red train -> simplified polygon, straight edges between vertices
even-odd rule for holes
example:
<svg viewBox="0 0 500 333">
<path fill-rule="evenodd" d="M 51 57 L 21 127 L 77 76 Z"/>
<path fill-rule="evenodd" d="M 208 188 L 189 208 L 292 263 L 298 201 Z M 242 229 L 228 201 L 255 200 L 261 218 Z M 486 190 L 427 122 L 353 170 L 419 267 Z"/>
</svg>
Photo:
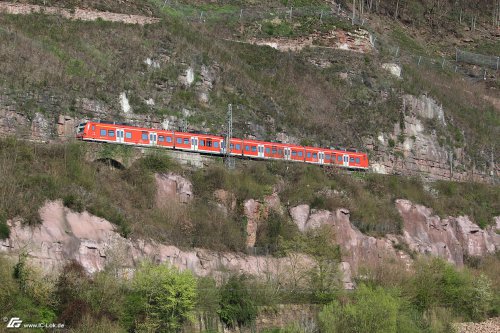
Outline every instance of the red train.
<svg viewBox="0 0 500 333">
<path fill-rule="evenodd" d="M 123 124 L 99 121 L 91 121 L 78 125 L 76 137 L 81 140 L 124 144 L 137 146 L 158 147 L 220 155 L 225 155 L 226 145 L 222 136 L 146 128 L 137 127 Z M 367 169 L 369 165 L 367 154 L 351 150 L 321 148 L 279 143 L 245 139 L 232 138 L 230 144 L 230 155 L 235 156 L 247 157 L 257 159 L 269 159 L 286 160 L 323 165 L 332 165 L 352 169 Z"/>
</svg>

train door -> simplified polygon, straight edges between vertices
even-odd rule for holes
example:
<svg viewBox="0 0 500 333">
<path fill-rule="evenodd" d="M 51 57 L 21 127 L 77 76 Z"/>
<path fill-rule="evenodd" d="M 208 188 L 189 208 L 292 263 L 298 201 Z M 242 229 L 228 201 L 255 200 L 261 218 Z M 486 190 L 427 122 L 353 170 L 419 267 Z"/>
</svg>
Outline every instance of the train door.
<svg viewBox="0 0 500 333">
<path fill-rule="evenodd" d="M 124 141 L 124 130 L 122 129 L 117 129 L 116 134 L 116 141 L 119 143 L 123 143 Z"/>
<path fill-rule="evenodd" d="M 318 155 L 318 161 L 320 164 L 324 164 L 324 160 L 325 156 L 324 152 L 319 152 Z"/>
<path fill-rule="evenodd" d="M 154 145 L 153 146 L 157 144 L 157 133 L 153 132 L 150 132 L 149 135 L 150 145 Z"/>
<path fill-rule="evenodd" d="M 349 155 L 345 155 L 347 154 L 343 155 L 343 166 L 348 167 L 349 165 Z"/>
<path fill-rule="evenodd" d="M 198 150 L 198 137 L 191 137 L 191 150 L 196 150 L 194 151 Z"/>
<path fill-rule="evenodd" d="M 258 157 L 263 158 L 264 156 L 264 145 L 258 145 Z"/>
<path fill-rule="evenodd" d="M 290 160 L 291 158 L 291 149 L 289 148 L 284 148 L 284 159 L 286 160 Z"/>
</svg>

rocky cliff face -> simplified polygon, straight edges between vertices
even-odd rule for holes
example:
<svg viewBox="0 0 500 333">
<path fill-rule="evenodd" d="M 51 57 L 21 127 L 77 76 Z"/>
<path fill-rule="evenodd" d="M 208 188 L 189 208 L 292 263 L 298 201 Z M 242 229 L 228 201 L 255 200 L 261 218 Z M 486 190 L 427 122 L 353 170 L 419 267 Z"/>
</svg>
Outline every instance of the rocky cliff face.
<svg viewBox="0 0 500 333">
<path fill-rule="evenodd" d="M 496 232 L 500 231 L 500 217 L 496 217 L 496 225 L 485 230 L 481 229 L 466 216 L 441 218 L 432 214 L 432 210 L 426 207 L 414 204 L 407 200 L 396 200 L 396 206 L 403 219 L 403 230 L 402 235 L 387 235 L 381 238 L 377 238 L 365 235 L 352 225 L 349 220 L 350 214 L 347 209 L 339 209 L 334 212 L 310 209 L 309 205 L 300 205 L 290 209 L 290 214 L 294 222 L 301 231 L 318 228 L 323 225 L 331 225 L 335 231 L 336 242 L 340 245 L 343 260 L 349 263 L 355 273 L 359 267 L 367 263 L 374 263 L 389 259 L 395 259 L 400 261 L 404 264 L 409 264 L 412 260 L 410 254 L 417 254 L 437 256 L 457 265 L 463 265 L 465 256 L 482 256 L 494 253 L 500 249 L 500 235 Z M 409 247 L 410 253 L 400 250 L 404 243 Z"/>
<path fill-rule="evenodd" d="M 203 249 L 182 250 L 176 247 L 140 239 L 132 240 L 121 237 L 110 222 L 87 213 L 76 213 L 64 207 L 60 201 L 46 203 L 40 210 L 42 224 L 35 227 L 24 226 L 19 220 L 10 220 L 11 238 L 0 242 L 0 251 L 16 257 L 20 252 L 27 252 L 32 261 L 48 271 L 56 269 L 69 260 L 76 260 L 90 273 L 104 269 L 105 265 L 116 264 L 125 272 L 131 269 L 140 261 L 148 258 L 157 262 L 167 262 L 181 269 L 191 269 L 197 276 L 218 275 L 226 271 L 238 272 L 266 278 L 286 279 L 291 276 L 298 276 L 315 266 L 312 259 L 302 255 L 285 258 L 277 258 L 229 253 L 219 253 Z M 389 259 L 396 260 L 407 266 L 411 263 L 413 254 L 438 256 L 457 265 L 463 265 L 465 257 L 483 256 L 500 250 L 500 217 L 496 217 L 496 224 L 485 230 L 481 229 L 466 216 L 441 218 L 433 214 L 431 209 L 420 205 L 416 205 L 407 200 L 397 200 L 395 204 L 403 219 L 402 235 L 387 235 L 381 238 L 372 237 L 364 234 L 351 224 L 349 211 L 343 208 L 332 211 L 312 209 L 306 204 L 285 209 L 276 192 L 260 201 L 252 199 L 243 202 L 244 212 L 247 219 L 247 247 L 255 246 L 257 228 L 269 215 L 272 210 L 281 215 L 288 213 L 300 231 L 304 232 L 326 225 L 333 228 L 337 243 L 341 246 L 342 260 L 339 267 L 343 274 L 343 287 L 352 288 L 351 269 L 355 274 L 361 266 Z M 186 204 L 194 198 L 191 181 L 173 173 L 155 175 L 157 188 L 156 203 L 160 207 L 173 200 Z M 213 194 L 221 209 L 228 211 L 236 208 L 235 198 L 230 192 L 218 190 Z"/>
<path fill-rule="evenodd" d="M 490 165 L 488 172 L 469 169 L 469 164 L 462 148 L 451 149 L 441 145 L 436 131 L 426 127 L 428 123 L 432 122 L 439 126 L 446 127 L 446 122 L 443 108 L 433 99 L 424 95 L 418 97 L 406 94 L 402 99 L 403 107 L 401 123 L 396 124 L 392 133 L 380 133 L 376 140 L 366 139 L 366 146 L 375 152 L 375 157 L 372 161 L 372 169 L 376 172 L 385 174 L 422 175 L 429 179 L 448 179 L 462 181 L 468 180 L 486 182 L 492 182 L 500 173 L 498 166 Z"/>
<path fill-rule="evenodd" d="M 314 262 L 306 256 L 300 255 L 284 258 L 278 258 L 259 256 L 251 256 L 234 253 L 222 253 L 196 248 L 188 251 L 184 251 L 176 247 L 145 240 L 132 240 L 121 237 L 110 222 L 87 213 L 76 213 L 64 207 L 60 201 L 46 203 L 40 210 L 42 224 L 36 227 L 23 226 L 21 221 L 10 221 L 11 238 L 0 242 L 0 251 L 15 258 L 21 252 L 27 253 L 30 260 L 48 272 L 56 270 L 70 260 L 78 261 L 90 274 L 99 271 L 110 265 L 119 268 L 125 275 L 141 261 L 147 259 L 160 263 L 168 263 L 182 270 L 188 269 L 198 276 L 205 276 L 209 275 L 217 277 L 230 272 L 247 274 L 264 279 L 274 279 L 284 284 L 291 283 L 290 277 L 304 276 L 307 271 L 314 267 Z M 342 263 L 339 268 L 343 270 L 345 287 L 350 289 L 352 285 L 348 263 Z"/>
</svg>

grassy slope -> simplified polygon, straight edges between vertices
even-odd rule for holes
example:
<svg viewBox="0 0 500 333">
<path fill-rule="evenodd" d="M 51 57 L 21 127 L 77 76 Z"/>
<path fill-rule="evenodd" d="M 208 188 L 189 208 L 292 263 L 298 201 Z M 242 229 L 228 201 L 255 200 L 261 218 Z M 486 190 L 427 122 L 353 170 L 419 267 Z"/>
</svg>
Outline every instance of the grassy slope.
<svg viewBox="0 0 500 333">
<path fill-rule="evenodd" d="M 100 163 L 90 163 L 84 160 L 87 144 L 82 143 L 48 146 L 5 139 L 0 141 L 0 208 L 2 220 L 19 216 L 25 218 L 25 222 L 35 224 L 40 221 L 36 210 L 47 200 L 63 199 L 65 205 L 78 211 L 85 209 L 116 224 L 123 235 L 137 237 L 144 236 L 181 246 L 195 246 L 234 251 L 244 250 L 245 226 L 242 209 L 243 201 L 251 198 L 258 199 L 272 192 L 272 187 L 277 186 L 282 201 L 291 207 L 305 203 L 310 204 L 313 208 L 334 210 L 343 207 L 351 210 L 353 223 L 363 231 L 375 235 L 400 232 L 401 220 L 394 206 L 394 199 L 405 198 L 432 208 L 441 216 L 467 214 L 483 227 L 493 222 L 493 217 L 500 214 L 500 188 L 478 184 L 438 182 L 431 185 L 432 190 L 426 190 L 421 181 L 393 176 L 362 174 L 344 175 L 314 166 L 276 162 L 239 162 L 239 170 L 230 172 L 217 164 L 206 169 L 193 171 L 181 168 L 161 154 L 153 154 L 137 162 L 127 170 L 116 170 Z M 170 205 L 160 209 L 155 206 L 155 187 L 153 173 L 172 171 L 182 174 L 194 182 L 195 200 L 189 205 Z M 274 215 L 263 226 L 258 240 L 259 246 L 275 246 L 278 235 L 291 240 L 298 232 L 288 218 L 278 219 Z M 214 191 L 221 188 L 234 193 L 237 201 L 237 208 L 226 216 L 214 207 Z M 109 145 L 101 153 L 103 157 L 113 154 L 128 156 L 131 148 Z M 274 222 L 275 231 L 265 231 Z"/>
<path fill-rule="evenodd" d="M 59 113 L 81 115 L 81 111 L 75 108 L 76 99 L 84 97 L 96 99 L 110 105 L 114 110 L 108 119 L 119 119 L 117 96 L 127 90 L 135 109 L 151 115 L 179 115 L 182 108 L 187 107 L 196 111 L 189 121 L 196 124 L 204 123 L 217 134 L 223 124 L 226 105 L 231 102 L 237 105 L 235 113 L 235 135 L 250 134 L 272 140 L 276 132 L 284 130 L 299 137 L 304 143 L 353 145 L 360 147 L 362 137 L 391 129 L 400 119 L 400 94 L 428 92 L 445 106 L 449 125 L 445 128 L 435 128 L 444 144 L 465 147 L 477 163 L 489 160 L 490 155 L 479 147 L 490 147 L 492 137 L 498 137 L 499 114 L 481 98 L 481 88 L 470 85 L 458 76 L 432 69 L 405 68 L 405 80 L 398 81 L 379 69 L 380 63 L 387 60 L 383 54 L 360 55 L 339 51 L 320 54 L 314 50 L 305 50 L 297 55 L 281 53 L 269 48 L 224 41 L 221 37 L 230 37 L 236 30 L 235 22 L 226 22 L 221 30 L 221 21 L 187 25 L 172 18 L 168 8 L 163 8 L 167 13 L 160 24 L 144 27 L 98 22 L 73 22 L 43 15 L 18 16 L 0 15 L 0 59 L 0 83 L 4 90 L 19 99 L 20 111 L 30 115 L 37 111 L 45 112 L 51 119 Z M 350 202 L 342 198 L 320 198 L 313 192 L 299 194 L 285 191 L 285 196 L 296 203 L 308 202 L 318 207 L 333 208 L 343 205 L 353 210 L 354 222 L 363 230 L 375 233 L 396 232 L 400 224 L 391 201 L 401 193 L 391 181 L 378 178 L 360 183 L 335 178 L 330 181 L 318 176 L 317 187 L 324 182 L 334 188 L 338 182 L 349 187 Z M 26 193 L 33 201 L 33 207 L 38 206 L 53 194 L 62 192 L 74 195 L 65 199 L 70 206 L 75 199 L 79 206 L 87 207 L 119 224 L 126 220 L 135 220 L 147 206 L 139 206 L 137 210 L 127 211 L 126 197 L 120 209 L 112 206 L 109 197 L 94 196 L 88 203 L 73 189 L 68 173 L 67 183 L 56 185 L 46 176 L 27 183 L 23 188 L 41 184 L 55 190 L 43 195 Z M 461 202 L 456 195 L 465 184 L 451 191 L 453 204 L 445 205 L 422 192 L 421 185 L 416 198 L 409 195 L 409 199 L 434 207 L 440 214 L 472 214 L 481 225 L 489 223 L 491 214 L 498 214 L 498 208 L 488 202 L 498 198 L 498 190 L 472 186 L 471 201 Z M 222 69 L 211 93 L 211 101 L 208 106 L 200 105 L 195 98 L 195 88 L 180 88 L 176 78 L 188 64 L 194 67 L 198 81 L 201 66 L 216 64 Z M 60 96 L 63 104 L 57 109 L 42 109 L 26 96 L 25 92 Z M 325 69 L 314 68 L 306 59 L 323 56 L 334 62 L 332 67 Z M 143 62 L 148 57 L 158 58 L 162 54 L 170 58 L 157 70 L 149 69 Z M 21 205 L 6 209 L 8 218 L 19 214 L 35 220 Z M 312 24 L 311 29 L 328 29 L 339 22 L 326 20 Z M 151 222 L 153 232 L 164 227 L 154 214 L 144 217 Z M 171 219 L 189 221 L 192 217 L 173 209 Z M 238 226 L 230 248 L 239 248 L 242 235 Z M 197 2 L 180 5 L 181 10 L 206 8 Z M 153 97 L 158 103 L 153 107 L 146 107 L 142 99 Z M 249 179 L 241 184 L 242 193 L 255 193 L 244 186 L 253 186 Z M 227 4 L 211 4 L 212 10 L 227 11 Z M 340 72 L 349 72 L 351 79 L 347 81 L 337 78 Z M 165 237 L 176 238 L 183 245 L 182 236 L 171 232 Z M 295 28 L 307 34 L 303 20 Z M 158 84 L 171 86 L 170 90 L 157 90 Z M 379 190 L 387 191 L 386 197 L 379 197 Z M 381 98 L 382 92 L 388 93 L 388 100 Z M 254 21 L 246 29 L 252 33 Z M 201 244 L 188 240 L 185 245 Z M 482 207 L 482 190 L 486 199 Z M 456 92 L 470 91 L 470 95 Z M 412 39 L 410 44 L 420 45 Z M 279 1 L 269 5 L 279 6 Z"/>
<path fill-rule="evenodd" d="M 242 1 L 238 3 L 212 3 L 208 6 L 199 2 L 178 1 L 175 7 L 161 7 L 162 23 L 145 28 L 100 22 L 70 22 L 59 18 L 40 15 L 18 17 L 0 15 L 0 40 L 4 46 L 0 51 L 0 78 L 1 86 L 14 96 L 21 96 L 21 91 L 30 91 L 37 95 L 57 95 L 62 99 L 60 108 L 47 110 L 25 97 L 18 99 L 21 111 L 30 114 L 40 110 L 51 116 L 58 113 L 82 114 L 76 106 L 76 99 L 84 97 L 100 100 L 112 108 L 110 119 L 119 119 L 118 94 L 127 91 L 135 111 L 161 117 L 167 115 L 179 116 L 184 107 L 194 111 L 187 120 L 192 126 L 209 128 L 214 134 L 221 131 L 227 104 L 231 102 L 237 106 L 235 114 L 235 135 L 251 134 L 264 139 L 274 139 L 277 132 L 285 131 L 306 143 L 363 147 L 361 137 L 373 136 L 382 131 L 390 131 L 400 118 L 400 95 L 429 93 L 445 107 L 450 125 L 440 130 L 441 141 L 451 146 L 464 146 L 477 165 L 484 165 L 490 158 L 489 151 L 482 152 L 478 147 L 491 147 L 489 138 L 498 136 L 499 113 L 481 96 L 483 90 L 461 80 L 460 76 L 441 72 L 435 69 L 408 69 L 404 80 L 399 82 L 380 69 L 381 62 L 392 60 L 383 53 L 363 56 L 341 51 L 330 52 L 306 50 L 296 55 L 281 53 L 270 48 L 227 42 L 222 39 L 256 35 L 307 34 L 314 31 L 326 31 L 346 24 L 337 19 L 299 18 L 283 22 L 271 30 L 256 31 L 256 26 L 268 24 L 266 19 L 256 18 L 240 24 L 237 16 L 188 25 L 174 18 L 206 10 L 216 13 L 233 13 L 241 6 L 252 6 L 260 10 L 285 4 L 279 1 L 268 3 Z M 189 64 L 195 69 L 195 78 L 199 81 L 201 66 L 218 64 L 221 69 L 211 93 L 209 105 L 201 104 L 196 98 L 196 87 L 181 88 L 176 79 Z M 158 58 L 162 53 L 171 59 L 156 70 L 148 69 L 144 62 L 147 57 Z M 307 61 L 312 57 L 329 59 L 334 65 L 326 70 L 315 67 Z M 324 7 L 324 2 L 301 1 L 292 3 L 299 11 L 302 5 Z M 419 41 L 406 37 L 405 44 L 419 48 Z M 350 81 L 339 79 L 340 72 L 349 72 Z M 154 107 L 147 106 L 144 101 L 152 97 L 157 102 Z M 456 91 L 471 91 L 472 99 L 463 94 Z M 466 145 L 458 133 L 462 131 L 466 134 Z M 480 116 L 482 121 L 470 121 Z M 68 1 L 58 5 L 71 5 Z M 402 39 L 401 32 L 396 37 Z"/>
</svg>

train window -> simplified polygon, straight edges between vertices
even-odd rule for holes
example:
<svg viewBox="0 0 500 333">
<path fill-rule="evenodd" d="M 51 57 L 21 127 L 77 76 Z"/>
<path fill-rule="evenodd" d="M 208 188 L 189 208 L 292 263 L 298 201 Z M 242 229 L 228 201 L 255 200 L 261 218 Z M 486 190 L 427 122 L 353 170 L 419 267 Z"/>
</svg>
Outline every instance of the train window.
<svg viewBox="0 0 500 333">
<path fill-rule="evenodd" d="M 299 157 L 302 157 L 303 156 L 303 152 L 301 151 L 299 151 L 298 154 Z"/>
<path fill-rule="evenodd" d="M 106 136 L 107 133 L 106 130 L 102 129 L 100 131 L 100 136 Z"/>
<path fill-rule="evenodd" d="M 146 132 L 142 132 L 141 138 L 143 139 L 141 140 L 148 140 L 148 133 Z"/>
<path fill-rule="evenodd" d="M 317 159 L 317 153 L 313 153 L 313 158 L 316 159 Z"/>
<path fill-rule="evenodd" d="M 356 158 L 356 163 L 359 164 L 360 162 L 360 158 Z"/>
<path fill-rule="evenodd" d="M 108 136 L 113 137 L 115 136 L 115 134 L 114 130 L 109 130 L 108 132 Z"/>
<path fill-rule="evenodd" d="M 187 145 L 188 143 L 189 145 L 189 139 L 188 138 L 184 138 L 184 142 L 183 143 Z"/>
<path fill-rule="evenodd" d="M 158 141 L 160 142 L 164 142 L 165 138 L 164 140 L 164 136 L 160 135 L 158 137 Z"/>
<path fill-rule="evenodd" d="M 309 158 L 311 158 L 311 154 L 309 151 L 307 154 L 308 159 Z"/>
<path fill-rule="evenodd" d="M 283 155 L 283 149 L 278 149 L 278 153 L 279 155 Z"/>
<path fill-rule="evenodd" d="M 234 144 L 230 143 L 230 149 L 234 149 Z"/>
<path fill-rule="evenodd" d="M 219 142 L 215 141 L 214 143 L 214 147 L 217 148 L 219 148 Z"/>
<path fill-rule="evenodd" d="M 241 145 L 240 144 L 236 144 L 236 150 L 241 150 Z"/>
<path fill-rule="evenodd" d="M 205 141 L 204 140 L 200 140 L 199 142 L 199 146 L 205 146 Z"/>
<path fill-rule="evenodd" d="M 182 144 L 182 138 L 177 138 L 177 140 L 176 140 L 178 144 Z"/>
<path fill-rule="evenodd" d="M 247 151 L 251 150 L 250 149 L 250 148 L 247 144 L 245 147 L 246 152 Z"/>
<path fill-rule="evenodd" d="M 272 149 L 272 153 L 275 154 L 277 153 L 277 150 L 274 146 Z"/>
<path fill-rule="evenodd" d="M 342 156 L 339 155 L 337 159 L 339 161 L 337 162 L 342 162 Z"/>
<path fill-rule="evenodd" d="M 132 137 L 132 133 L 130 132 L 125 132 L 125 136 L 127 139 L 131 139 Z"/>
<path fill-rule="evenodd" d="M 352 157 L 350 157 L 350 162 L 353 163 L 354 163 L 354 158 Z"/>
<path fill-rule="evenodd" d="M 294 158 L 297 154 L 297 152 L 296 151 L 292 151 L 292 156 L 294 156 Z"/>
<path fill-rule="evenodd" d="M 92 125 L 92 131 L 95 131 L 95 125 Z"/>
<path fill-rule="evenodd" d="M 330 155 L 328 154 L 326 154 L 325 157 L 326 160 L 330 160 Z"/>
<path fill-rule="evenodd" d="M 257 151 L 257 147 L 253 146 L 252 147 L 252 152 L 256 152 Z"/>
<path fill-rule="evenodd" d="M 172 143 L 172 137 L 168 136 L 166 136 L 166 142 L 170 143 L 171 141 Z"/>
<path fill-rule="evenodd" d="M 271 150 L 269 150 L 271 149 L 267 147 L 268 148 L 265 148 L 266 155 L 267 154 L 269 154 Z"/>
</svg>

